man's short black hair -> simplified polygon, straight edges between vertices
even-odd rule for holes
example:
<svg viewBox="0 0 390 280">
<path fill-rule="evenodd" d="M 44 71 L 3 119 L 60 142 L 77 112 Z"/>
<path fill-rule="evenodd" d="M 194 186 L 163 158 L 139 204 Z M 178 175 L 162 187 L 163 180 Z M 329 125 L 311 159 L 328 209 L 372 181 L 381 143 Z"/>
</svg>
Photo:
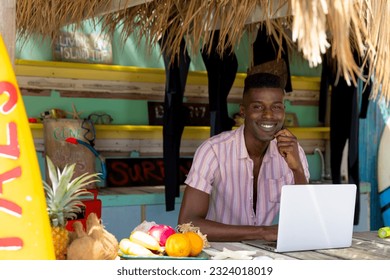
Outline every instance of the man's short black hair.
<svg viewBox="0 0 390 280">
<path fill-rule="evenodd" d="M 283 87 L 281 78 L 278 76 L 268 73 L 256 73 L 247 76 L 244 83 L 244 94 L 252 88 L 279 88 L 283 90 L 284 92 L 284 87 Z"/>
</svg>

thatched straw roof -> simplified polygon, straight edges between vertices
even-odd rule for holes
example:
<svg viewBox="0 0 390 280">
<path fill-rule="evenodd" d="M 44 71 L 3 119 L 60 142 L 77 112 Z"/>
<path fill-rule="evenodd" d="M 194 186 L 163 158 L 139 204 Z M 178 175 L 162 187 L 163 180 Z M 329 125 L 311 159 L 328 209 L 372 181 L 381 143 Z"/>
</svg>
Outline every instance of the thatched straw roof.
<svg viewBox="0 0 390 280">
<path fill-rule="evenodd" d="M 185 37 L 189 51 L 196 51 L 206 46 L 213 36 L 215 28 L 220 30 L 220 51 L 236 46 L 245 32 L 253 33 L 260 25 L 266 27 L 270 35 L 278 36 L 280 43 L 282 36 L 298 49 L 312 67 L 321 64 L 322 54 L 331 46 L 332 57 L 337 61 L 338 73 L 352 83 L 356 83 L 356 77 L 362 78 L 362 65 L 369 68 L 369 77 L 374 77 L 372 98 L 380 97 L 390 101 L 390 85 L 389 80 L 390 66 L 388 62 L 390 51 L 390 1 L 382 0 L 237 0 L 117 0 L 17 0 L 17 27 L 19 38 L 26 38 L 37 33 L 47 36 L 54 37 L 61 26 L 71 23 L 78 23 L 87 18 L 96 17 L 103 22 L 103 26 L 112 31 L 119 26 L 123 27 L 123 38 L 125 39 L 134 32 L 146 38 L 150 44 L 155 44 L 165 34 L 164 47 L 174 55 L 179 49 L 181 37 Z M 358 51 L 364 64 L 357 65 L 353 56 L 353 51 Z M 122 9 L 111 10 L 116 6 Z"/>
</svg>

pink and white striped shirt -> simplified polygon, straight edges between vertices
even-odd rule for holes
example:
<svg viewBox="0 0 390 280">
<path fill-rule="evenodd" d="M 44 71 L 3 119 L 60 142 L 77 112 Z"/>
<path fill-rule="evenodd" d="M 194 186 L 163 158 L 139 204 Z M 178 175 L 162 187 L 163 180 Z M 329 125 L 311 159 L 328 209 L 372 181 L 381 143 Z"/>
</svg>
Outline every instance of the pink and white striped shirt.
<svg viewBox="0 0 390 280">
<path fill-rule="evenodd" d="M 253 163 L 248 154 L 243 136 L 244 124 L 235 130 L 224 132 L 212 137 L 200 145 L 195 154 L 191 168 L 185 181 L 187 185 L 210 194 L 210 201 L 208 213 L 206 219 L 233 225 L 271 225 L 279 210 L 280 202 L 281 187 L 286 184 L 294 184 L 293 173 L 277 149 L 277 144 L 275 139 L 271 141 L 262 162 L 258 179 L 258 189 L 256 214 L 253 210 Z M 307 160 L 303 148 L 299 146 L 300 157 L 304 168 L 306 179 L 310 178 Z"/>
</svg>

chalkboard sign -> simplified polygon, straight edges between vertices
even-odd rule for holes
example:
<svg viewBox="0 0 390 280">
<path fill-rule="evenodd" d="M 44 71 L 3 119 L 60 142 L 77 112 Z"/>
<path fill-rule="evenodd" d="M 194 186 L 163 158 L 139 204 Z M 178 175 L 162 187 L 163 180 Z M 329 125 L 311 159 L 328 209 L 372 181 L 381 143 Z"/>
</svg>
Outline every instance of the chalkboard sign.
<svg viewBox="0 0 390 280">
<path fill-rule="evenodd" d="M 108 187 L 126 187 L 149 186 L 163 186 L 164 184 L 165 173 L 164 168 L 164 163 L 162 158 L 107 158 L 106 161 L 107 174 L 106 185 Z M 186 176 L 188 173 L 192 163 L 192 158 L 180 158 L 180 183 L 183 184 Z"/>
<path fill-rule="evenodd" d="M 210 126 L 210 117 L 209 106 L 208 104 L 194 103 L 184 103 L 183 106 L 189 109 L 189 118 L 186 123 L 186 125 L 191 126 Z M 152 125 L 163 125 L 164 107 L 164 102 L 148 102 L 148 106 L 149 124 Z"/>
</svg>

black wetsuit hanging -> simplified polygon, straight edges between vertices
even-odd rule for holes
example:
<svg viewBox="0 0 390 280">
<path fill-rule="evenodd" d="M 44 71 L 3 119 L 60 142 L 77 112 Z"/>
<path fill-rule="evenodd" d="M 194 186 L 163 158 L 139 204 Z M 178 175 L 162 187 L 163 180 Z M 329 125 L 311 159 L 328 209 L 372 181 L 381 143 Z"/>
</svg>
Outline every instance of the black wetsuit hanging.
<svg viewBox="0 0 390 280">
<path fill-rule="evenodd" d="M 370 87 L 366 88 L 362 95 L 362 106 L 359 111 L 359 101 L 357 88 L 353 84 L 349 86 L 344 78 L 340 77 L 337 85 L 335 85 L 336 77 L 336 68 L 333 61 L 328 57 L 330 55 L 329 50 L 323 58 L 320 90 L 319 117 L 320 123 L 325 121 L 327 99 L 329 86 L 331 86 L 330 126 L 330 154 L 332 182 L 338 184 L 342 183 L 341 172 L 341 164 L 344 147 L 348 139 L 348 183 L 357 184 L 357 192 L 355 208 L 354 225 L 359 224 L 360 204 L 360 185 L 359 158 L 359 112 L 361 109 L 360 117 L 365 118 L 367 109 Z M 354 60 L 359 61 L 356 52 Z"/>
<path fill-rule="evenodd" d="M 221 132 L 231 130 L 235 123 L 233 119 L 229 117 L 227 99 L 234 82 L 238 68 L 238 62 L 235 53 L 230 49 L 226 49 L 221 56 L 217 51 L 217 47 L 219 39 L 219 30 L 216 30 L 213 38 L 210 54 L 207 53 L 208 47 L 207 45 L 202 51 L 202 57 L 207 70 L 208 78 L 209 109 L 210 111 L 210 136 L 218 134 Z"/>
<path fill-rule="evenodd" d="M 175 198 L 180 196 L 180 151 L 181 139 L 185 125 L 189 117 L 189 109 L 183 105 L 184 92 L 190 64 L 191 60 L 187 52 L 183 38 L 180 45 L 180 51 L 171 64 L 171 54 L 163 51 L 166 79 L 164 105 L 163 128 L 163 154 L 165 174 L 164 180 L 165 184 L 165 193 L 166 211 L 171 211 L 175 209 Z M 164 45 L 160 39 L 160 45 Z"/>
</svg>

